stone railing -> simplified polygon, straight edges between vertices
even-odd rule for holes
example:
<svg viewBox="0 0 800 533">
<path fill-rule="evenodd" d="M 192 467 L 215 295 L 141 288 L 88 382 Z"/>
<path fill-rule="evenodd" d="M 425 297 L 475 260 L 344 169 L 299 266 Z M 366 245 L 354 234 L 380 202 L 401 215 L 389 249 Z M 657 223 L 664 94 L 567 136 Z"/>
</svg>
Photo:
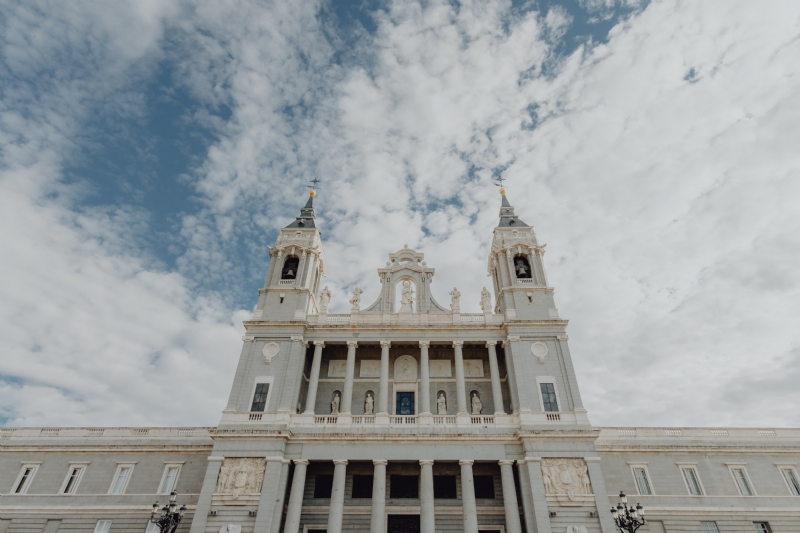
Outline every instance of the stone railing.
<svg viewBox="0 0 800 533">
<path fill-rule="evenodd" d="M 153 437 L 151 438 L 174 437 L 208 437 L 212 428 L 203 427 L 193 428 L 162 427 L 144 428 L 121 428 L 117 427 L 99 428 L 66 427 L 62 428 L 36 428 L 25 427 L 21 428 L 0 428 L 0 439 L 20 439 L 43 438 L 49 439 L 96 438 Z"/>
<path fill-rule="evenodd" d="M 795 439 L 800 443 L 800 428 L 792 428 L 761 429 L 757 428 L 674 428 L 638 427 L 636 428 L 601 428 L 601 439 L 618 439 L 622 438 L 649 439 L 663 439 L 667 436 L 671 439 L 683 438 L 698 439 L 728 439 L 732 441 L 744 439 L 779 440 L 786 440 Z"/>
<path fill-rule="evenodd" d="M 433 415 L 433 421 L 434 425 L 455 425 L 457 422 L 457 417 L 454 415 Z"/>
<path fill-rule="evenodd" d="M 418 416 L 406 415 L 389 415 L 389 421 L 390 425 L 416 425 Z"/>
<path fill-rule="evenodd" d="M 295 280 L 293 279 L 286 279 L 284 280 L 279 280 L 278 285 L 293 285 L 295 284 Z"/>
<path fill-rule="evenodd" d="M 327 317 L 327 322 L 332 323 L 348 323 L 350 320 L 350 314 L 328 314 Z"/>
<path fill-rule="evenodd" d="M 484 314 L 478 313 L 461 313 L 461 322 L 475 322 L 480 323 L 485 322 L 485 318 Z"/>
<path fill-rule="evenodd" d="M 548 421 L 560 421 L 561 417 L 560 413 L 546 413 L 546 417 Z"/>
<path fill-rule="evenodd" d="M 517 284 L 526 285 L 530 284 L 530 285 L 534 284 L 534 280 L 529 278 L 530 279 L 517 279 L 516 282 Z"/>
<path fill-rule="evenodd" d="M 490 415 L 470 415 L 471 424 L 484 425 L 494 425 L 495 421 L 494 416 Z"/>
</svg>

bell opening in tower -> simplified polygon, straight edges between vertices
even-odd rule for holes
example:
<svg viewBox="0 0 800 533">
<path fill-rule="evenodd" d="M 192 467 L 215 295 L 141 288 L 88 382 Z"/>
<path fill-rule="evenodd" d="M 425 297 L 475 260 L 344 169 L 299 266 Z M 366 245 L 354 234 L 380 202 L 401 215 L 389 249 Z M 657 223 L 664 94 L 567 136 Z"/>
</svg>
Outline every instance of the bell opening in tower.
<svg viewBox="0 0 800 533">
<path fill-rule="evenodd" d="M 531 269 L 530 264 L 526 256 L 521 255 L 517 255 L 514 259 L 514 267 L 517 279 L 531 279 Z"/>
<path fill-rule="evenodd" d="M 299 262 L 299 258 L 293 256 L 289 256 L 285 261 L 282 270 L 281 279 L 296 279 Z"/>
</svg>

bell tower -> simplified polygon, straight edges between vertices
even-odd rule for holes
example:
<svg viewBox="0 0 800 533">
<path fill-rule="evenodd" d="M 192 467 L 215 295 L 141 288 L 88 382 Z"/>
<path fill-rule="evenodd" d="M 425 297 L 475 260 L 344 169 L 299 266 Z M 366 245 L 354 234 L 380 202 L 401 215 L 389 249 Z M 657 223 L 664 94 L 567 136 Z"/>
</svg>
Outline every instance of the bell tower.
<svg viewBox="0 0 800 533">
<path fill-rule="evenodd" d="M 499 215 L 500 219 L 498 225 L 495 229 L 488 261 L 488 276 L 492 276 L 496 302 L 495 312 L 505 315 L 506 320 L 544 320 L 557 319 L 558 315 L 553 298 L 553 288 L 549 288 L 542 258 L 545 245 L 539 245 L 536 235 L 532 227 L 519 219 L 505 195 L 505 189 L 501 187 L 502 202 Z"/>
<path fill-rule="evenodd" d="M 320 231 L 315 224 L 315 214 L 313 203 L 316 192 L 312 189 L 306 204 L 301 210 L 296 220 L 281 230 L 274 247 L 269 248 L 270 263 L 264 286 L 259 292 L 259 299 L 254 315 L 254 319 L 270 320 L 305 320 L 308 314 L 318 314 L 318 306 L 315 295 L 318 294 L 320 278 L 325 275 L 325 263 Z"/>
</svg>

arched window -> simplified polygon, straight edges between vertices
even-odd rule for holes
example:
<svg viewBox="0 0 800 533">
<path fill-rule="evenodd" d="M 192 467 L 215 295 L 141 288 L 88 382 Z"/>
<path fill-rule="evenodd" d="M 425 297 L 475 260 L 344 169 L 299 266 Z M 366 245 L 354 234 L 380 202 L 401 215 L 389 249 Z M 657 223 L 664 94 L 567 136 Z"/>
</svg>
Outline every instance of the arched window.
<svg viewBox="0 0 800 533">
<path fill-rule="evenodd" d="M 531 279 L 531 269 L 530 264 L 527 258 L 523 255 L 517 255 L 514 259 L 514 269 L 516 273 L 516 277 L 520 279 Z"/>
<path fill-rule="evenodd" d="M 290 256 L 285 260 L 282 271 L 281 279 L 296 279 L 299 262 L 299 258 L 294 256 Z"/>
</svg>

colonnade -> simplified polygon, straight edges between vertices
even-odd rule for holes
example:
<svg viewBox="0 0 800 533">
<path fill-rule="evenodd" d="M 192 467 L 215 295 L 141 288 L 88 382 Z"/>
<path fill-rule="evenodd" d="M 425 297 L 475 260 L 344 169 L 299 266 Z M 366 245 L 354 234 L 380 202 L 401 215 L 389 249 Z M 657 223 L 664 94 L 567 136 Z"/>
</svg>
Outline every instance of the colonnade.
<svg viewBox="0 0 800 533">
<path fill-rule="evenodd" d="M 420 460 L 420 533 L 435 533 L 433 460 Z M 289 499 L 284 533 L 299 533 L 308 460 L 300 459 L 294 461 L 295 469 Z M 506 533 L 521 533 L 521 525 L 513 472 L 513 460 L 500 460 L 500 466 L 506 527 Z M 385 533 L 386 485 L 386 472 L 387 460 L 372 460 L 374 465 L 370 533 Z M 334 460 L 334 472 L 327 528 L 328 533 L 341 533 L 344 510 L 344 497 L 347 460 Z M 478 533 L 477 509 L 472 468 L 474 460 L 460 460 L 462 502 L 464 523 L 463 528 L 464 533 Z"/>
<path fill-rule="evenodd" d="M 381 351 L 379 388 L 376 414 L 380 416 L 389 414 L 389 350 L 392 341 L 380 341 Z M 431 415 L 429 356 L 430 341 L 419 341 L 420 349 L 420 415 Z M 357 343 L 357 341 L 349 339 L 345 369 L 345 377 L 339 414 L 346 415 L 351 414 Z M 314 341 L 314 351 L 310 373 L 304 414 L 313 416 L 315 408 L 319 383 L 322 354 L 325 345 L 324 341 Z M 464 363 L 462 350 L 464 341 L 458 340 L 452 342 L 454 352 L 457 395 L 457 415 L 469 415 L 466 389 Z M 502 393 L 496 349 L 497 340 L 486 341 L 488 353 L 492 393 L 496 415 L 504 414 Z"/>
</svg>

